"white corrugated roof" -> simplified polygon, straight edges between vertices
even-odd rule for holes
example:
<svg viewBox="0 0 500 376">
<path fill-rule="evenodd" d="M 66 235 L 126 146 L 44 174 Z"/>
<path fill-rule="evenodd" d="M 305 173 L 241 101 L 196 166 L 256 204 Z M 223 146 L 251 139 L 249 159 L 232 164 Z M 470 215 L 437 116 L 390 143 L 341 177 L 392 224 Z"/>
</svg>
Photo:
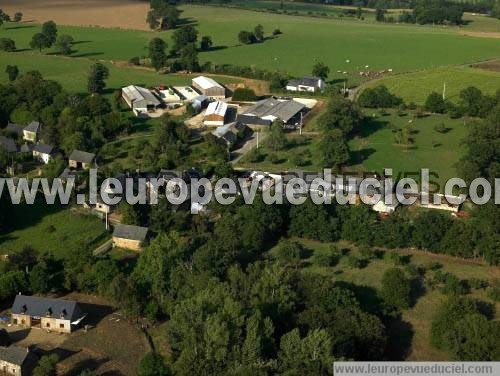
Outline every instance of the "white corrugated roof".
<svg viewBox="0 0 500 376">
<path fill-rule="evenodd" d="M 214 102 L 211 102 L 208 106 L 206 111 L 205 116 L 212 115 L 226 116 L 225 115 L 228 107 L 227 103 L 218 101 Z"/>
<path fill-rule="evenodd" d="M 204 76 L 200 76 L 193 79 L 194 84 L 195 83 L 205 90 L 214 87 L 223 88 L 221 85 L 212 79 Z"/>
</svg>

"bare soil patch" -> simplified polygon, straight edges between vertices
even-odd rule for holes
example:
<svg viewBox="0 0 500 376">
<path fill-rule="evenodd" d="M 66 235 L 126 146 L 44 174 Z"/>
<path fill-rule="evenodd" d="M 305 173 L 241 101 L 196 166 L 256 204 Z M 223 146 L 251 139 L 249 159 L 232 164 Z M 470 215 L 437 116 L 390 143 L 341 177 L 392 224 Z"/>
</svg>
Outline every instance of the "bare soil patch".
<svg viewBox="0 0 500 376">
<path fill-rule="evenodd" d="M 117 28 L 128 29 L 149 30 L 146 20 L 146 15 L 149 8 L 149 2 L 136 0 L 23 0 L 2 0 L 1 6 L 4 11 L 11 15 L 19 11 L 23 13 L 25 22 L 32 22 L 41 23 L 50 20 L 62 25 L 83 26 L 91 26 L 107 28 Z"/>
<path fill-rule="evenodd" d="M 492 60 L 494 61 L 489 61 L 476 64 L 472 65 L 472 67 L 496 72 L 500 72 L 500 60 Z"/>
<path fill-rule="evenodd" d="M 489 38 L 500 38 L 500 33 L 496 32 L 489 32 L 469 31 L 465 31 L 461 33 L 466 36 L 478 37 Z"/>
</svg>

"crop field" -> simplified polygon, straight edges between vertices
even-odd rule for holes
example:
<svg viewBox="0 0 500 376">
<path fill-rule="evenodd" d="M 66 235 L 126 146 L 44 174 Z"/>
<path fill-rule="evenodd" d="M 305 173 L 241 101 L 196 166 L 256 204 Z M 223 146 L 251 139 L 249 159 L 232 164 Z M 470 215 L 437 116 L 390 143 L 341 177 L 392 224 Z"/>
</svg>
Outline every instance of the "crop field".
<svg viewBox="0 0 500 376">
<path fill-rule="evenodd" d="M 377 172 L 381 174 L 385 168 L 392 168 L 394 177 L 404 173 L 418 173 L 409 175 L 419 182 L 420 169 L 432 167 L 431 172 L 438 174 L 432 180 L 438 182 L 444 189 L 444 183 L 450 178 L 456 175 L 455 165 L 462 154 L 461 140 L 466 136 L 467 131 L 462 120 L 453 120 L 441 115 L 432 115 L 421 118 L 415 118 L 410 112 L 404 116 L 399 116 L 394 113 L 389 113 L 384 116 L 368 110 L 364 113 L 370 118 L 365 123 L 361 134 L 349 142 L 351 153 L 351 160 L 346 170 L 354 171 Z M 318 156 L 318 148 L 319 136 L 313 132 L 309 132 L 306 124 L 304 135 L 288 134 L 289 144 L 284 150 L 277 152 L 272 152 L 264 145 L 262 149 L 262 160 L 257 163 L 250 162 L 248 155 L 239 162 L 238 166 L 266 171 L 278 171 L 300 169 L 311 171 L 318 171 L 328 167 L 321 165 Z M 395 143 L 393 129 L 405 126 L 410 120 L 412 125 L 412 144 L 407 147 Z M 443 123 L 448 131 L 443 134 L 434 130 L 435 125 Z M 300 154 L 305 161 L 303 165 L 297 167 L 295 157 Z M 270 158 L 271 154 L 277 154 L 277 163 L 271 163 Z"/>
<path fill-rule="evenodd" d="M 390 76 L 368 83 L 367 87 L 375 86 L 383 84 L 392 92 L 401 97 L 408 103 L 413 102 L 419 104 L 423 104 L 430 93 L 434 91 L 441 94 L 446 83 L 446 98 L 453 102 L 457 102 L 460 91 L 470 86 L 474 86 L 480 89 L 485 93 L 490 94 L 494 94 L 500 87 L 500 72 L 470 67 L 442 67 L 444 68 L 433 69 L 398 75 Z"/>
<path fill-rule="evenodd" d="M 210 61 L 217 64 L 230 63 L 237 65 L 250 65 L 265 69 L 287 71 L 294 75 L 310 74 L 312 67 L 316 61 L 322 61 L 329 65 L 332 71 L 330 79 L 336 80 L 349 78 L 348 84 L 354 84 L 360 81 L 359 71 L 392 69 L 396 73 L 448 65 L 465 64 L 500 57 L 500 45 L 496 39 L 465 36 L 458 33 L 453 28 L 366 23 L 349 20 L 311 18 L 215 7 L 183 6 L 183 22 L 197 25 L 201 35 L 210 35 L 215 43 L 212 51 L 199 54 L 201 62 Z M 168 40 L 172 32 L 154 32 L 67 26 L 59 26 L 59 34 L 71 34 L 77 42 L 75 56 L 103 60 L 126 61 L 135 56 L 143 56 L 147 53 L 146 48 L 149 39 L 159 35 Z M 24 23 L 19 25 L 7 24 L 0 28 L 0 36 L 14 39 L 20 52 L 15 53 L 37 63 L 40 53 L 29 50 L 29 42 L 33 34 L 40 30 L 38 24 Z M 251 30 L 258 24 L 262 24 L 268 36 L 277 27 L 284 33 L 274 38 L 270 37 L 262 44 L 240 45 L 237 39 L 238 31 Z M 53 54 L 54 50 L 46 50 L 41 54 Z M 9 56 L 0 61 L 6 61 Z"/>
<path fill-rule="evenodd" d="M 416 361 L 421 360 L 429 360 L 440 361 L 449 360 L 449 355 L 444 352 L 430 346 L 430 322 L 438 307 L 446 298 L 438 289 L 426 289 L 423 295 L 419 297 L 414 305 L 402 313 L 402 325 L 388 330 L 397 330 L 398 337 L 401 342 L 392 346 L 400 346 L 395 353 L 402 353 L 403 359 Z M 318 273 L 334 280 L 343 281 L 359 286 L 360 293 L 367 290 L 380 288 L 382 276 L 387 269 L 394 267 L 393 263 L 384 258 L 372 260 L 365 268 L 360 269 L 349 267 L 344 256 L 338 264 L 332 267 L 320 267 L 313 265 L 305 268 L 304 272 Z M 399 254 L 409 256 L 411 265 L 427 265 L 438 262 L 443 265 L 442 271 L 454 274 L 461 279 L 478 278 L 493 282 L 500 277 L 500 267 L 491 267 L 481 264 L 440 255 L 434 255 L 418 251 L 400 250 Z M 296 239 L 315 254 L 326 252 L 332 244 L 306 240 Z M 486 297 L 485 290 L 473 290 L 470 296 L 493 303 Z M 352 250 L 348 253 L 355 255 L 359 252 L 350 245 L 342 243 L 335 244 L 341 249 L 346 246 Z M 496 303 L 497 318 L 500 304 Z"/>
</svg>

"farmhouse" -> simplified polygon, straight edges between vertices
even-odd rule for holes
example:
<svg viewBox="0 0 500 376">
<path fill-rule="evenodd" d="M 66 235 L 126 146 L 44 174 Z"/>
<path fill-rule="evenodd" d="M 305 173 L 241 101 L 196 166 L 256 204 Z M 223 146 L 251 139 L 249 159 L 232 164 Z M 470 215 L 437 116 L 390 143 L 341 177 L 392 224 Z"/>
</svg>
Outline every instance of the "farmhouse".
<svg viewBox="0 0 500 376">
<path fill-rule="evenodd" d="M 146 240 L 148 232 L 148 228 L 144 227 L 130 225 L 118 224 L 115 228 L 113 234 L 112 241 L 113 239 L 113 246 L 121 248 L 133 250 L 138 251 L 141 249 L 141 244 Z"/>
<path fill-rule="evenodd" d="M 78 303 L 73 301 L 68 301 L 60 299 L 54 299 L 32 296 L 17 295 L 12 308 L 12 324 L 27 327 L 43 329 L 61 333 L 71 333 L 78 324 L 82 321 L 85 316 Z"/>
<path fill-rule="evenodd" d="M 36 356 L 28 349 L 15 346 L 3 347 L 0 346 L 0 374 L 19 376 L 25 376 L 30 375 L 38 360 Z"/>
<path fill-rule="evenodd" d="M 52 160 L 53 156 L 54 147 L 52 145 L 42 144 L 38 144 L 34 145 L 32 149 L 33 157 L 38 159 L 44 163 L 47 164 Z"/>
<path fill-rule="evenodd" d="M 27 141 L 33 142 L 37 142 L 39 134 L 41 130 L 41 124 L 38 122 L 34 121 L 29 124 L 23 129 L 23 139 Z"/>
<path fill-rule="evenodd" d="M 130 108 L 132 109 L 136 116 L 140 116 L 142 114 L 146 114 L 150 112 L 154 112 L 161 107 L 162 103 L 149 89 L 133 85 L 131 85 L 122 89 L 122 96 Z"/>
<path fill-rule="evenodd" d="M 71 154 L 69 158 L 69 167 L 72 168 L 79 169 L 81 168 L 86 169 L 90 168 L 92 164 L 95 160 L 95 154 L 77 150 L 74 150 Z"/>
<path fill-rule="evenodd" d="M 293 79 L 289 81 L 286 87 L 287 91 L 301 91 L 312 92 L 323 91 L 325 87 L 325 83 L 324 80 L 318 77 L 305 77 L 298 79 Z"/>
<path fill-rule="evenodd" d="M 204 76 L 200 76 L 192 79 L 192 86 L 202 94 L 208 97 L 216 99 L 225 98 L 226 89 L 221 85 L 212 79 Z"/>
<path fill-rule="evenodd" d="M 258 102 L 244 113 L 238 116 L 238 120 L 248 125 L 260 126 L 263 125 L 267 126 L 277 119 L 279 119 L 283 122 L 285 126 L 296 126 L 300 124 L 302 114 L 306 112 L 307 108 L 305 105 L 294 100 L 279 100 L 271 96 L 270 98 L 262 100 Z"/>
<path fill-rule="evenodd" d="M 9 138 L 4 136 L 0 136 L 0 149 L 3 149 L 5 152 L 10 153 L 16 153 L 18 150 L 17 146 L 13 140 Z"/>
<path fill-rule="evenodd" d="M 207 126 L 223 126 L 225 122 L 226 115 L 228 107 L 227 103 L 218 101 L 216 102 L 211 102 L 208 106 L 205 114 L 203 123 Z"/>
<path fill-rule="evenodd" d="M 217 128 L 211 133 L 226 146 L 230 148 L 235 145 L 238 141 L 243 139 L 248 136 L 252 132 L 250 128 L 244 124 L 237 121 Z"/>
</svg>

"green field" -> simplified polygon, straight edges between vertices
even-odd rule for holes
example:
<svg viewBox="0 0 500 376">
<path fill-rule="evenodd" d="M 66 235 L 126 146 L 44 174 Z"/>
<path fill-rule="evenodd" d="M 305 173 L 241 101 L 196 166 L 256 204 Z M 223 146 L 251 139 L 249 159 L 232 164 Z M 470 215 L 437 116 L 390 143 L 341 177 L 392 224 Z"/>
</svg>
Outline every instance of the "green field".
<svg viewBox="0 0 500 376">
<path fill-rule="evenodd" d="M 446 98 L 452 101 L 456 101 L 461 90 L 470 86 L 474 86 L 480 89 L 485 93 L 490 94 L 494 94 L 500 87 L 500 72 L 487 71 L 476 68 L 466 67 L 444 67 L 437 69 L 433 69 L 405 74 L 391 76 L 368 83 L 366 87 L 371 87 L 383 84 L 392 92 L 404 99 L 406 103 L 413 102 L 419 104 L 423 104 L 430 93 L 434 91 L 442 94 L 444 85 L 446 83 Z"/>
<path fill-rule="evenodd" d="M 496 39 L 470 37 L 461 35 L 453 28 L 406 25 L 363 23 L 352 20 L 322 19 L 216 7 L 184 6 L 182 16 L 185 22 L 190 22 L 197 26 L 201 35 L 211 35 L 215 46 L 214 50 L 200 54 L 200 60 L 221 64 L 250 65 L 271 70 L 287 71 L 295 75 L 309 74 L 314 63 L 319 60 L 328 64 L 332 70 L 331 79 L 341 79 L 349 76 L 352 84 L 360 81 L 359 74 L 368 65 L 370 70 L 392 69 L 396 73 L 440 66 L 469 63 L 494 58 L 500 56 L 500 45 Z M 106 60 L 129 60 L 132 56 L 145 56 L 148 39 L 160 35 L 168 39 L 172 32 L 156 33 L 141 31 L 60 26 L 60 34 L 70 34 L 77 40 L 75 57 Z M 15 54 L 31 60 L 34 65 L 40 58 L 38 52 L 29 51 L 29 41 L 32 35 L 39 30 L 39 26 L 26 24 L 19 26 L 8 24 L 0 28 L 0 37 L 13 38 L 21 51 Z M 268 33 L 279 27 L 284 34 L 255 45 L 239 45 L 237 35 L 240 30 L 251 30 L 260 22 Z M 2 66 L 10 62 L 13 56 L 1 54 L 0 62 Z"/>
<path fill-rule="evenodd" d="M 84 58 L 66 58 L 55 56 L 41 55 L 34 52 L 24 52 L 10 53 L 0 52 L 0 67 L 4 67 L 8 64 L 13 65 L 17 65 L 22 72 L 37 70 L 41 72 L 45 79 L 50 79 L 58 82 L 62 85 L 64 89 L 70 92 L 86 92 L 87 77 L 90 66 L 94 61 Z M 110 76 L 107 82 L 108 91 L 119 89 L 125 86 L 132 84 L 149 87 L 161 84 L 180 85 L 186 85 L 191 83 L 191 79 L 196 75 L 167 74 L 169 75 L 156 73 L 153 70 L 129 67 L 119 67 L 109 62 L 105 62 L 110 71 Z M 217 81 L 226 84 L 237 82 L 239 80 L 226 77 L 217 77 Z M 3 73 L 4 69 L 0 70 L 0 82 L 7 82 L 7 76 Z"/>
<path fill-rule="evenodd" d="M 414 306 L 407 310 L 403 311 L 402 319 L 408 326 L 388 328 L 397 332 L 398 338 L 405 339 L 410 342 L 408 360 L 431 360 L 440 361 L 449 360 L 449 355 L 432 347 L 430 343 L 430 322 L 438 307 L 447 298 L 438 290 L 427 289 L 423 295 L 419 297 Z M 365 289 L 380 289 L 382 276 L 387 269 L 394 267 L 393 263 L 383 258 L 373 260 L 364 268 L 360 269 L 349 267 L 344 256 L 335 267 L 320 267 L 313 265 L 307 266 L 303 271 L 318 273 L 334 280 L 343 281 L 355 284 L 361 292 Z M 454 274 L 461 279 L 477 278 L 493 282 L 500 277 L 500 269 L 496 267 L 490 267 L 485 265 L 444 256 L 434 255 L 416 251 L 407 251 L 399 250 L 401 254 L 410 255 L 410 263 L 414 265 L 427 265 L 437 262 L 443 265 L 442 271 Z M 300 239 L 296 239 L 315 254 L 327 252 L 332 244 Z M 493 303 L 486 297 L 485 290 L 473 290 L 471 295 L 476 298 Z M 341 249 L 347 247 L 351 250 L 350 254 L 357 255 L 357 250 L 349 244 L 342 242 L 336 245 Z M 433 272 L 427 272 L 425 277 L 430 277 Z M 497 313 L 500 304 L 496 303 Z"/>
<path fill-rule="evenodd" d="M 453 120 L 441 115 L 433 115 L 421 118 L 415 118 L 409 113 L 405 116 L 398 116 L 394 112 L 382 117 L 375 110 L 375 117 L 371 111 L 366 111 L 369 120 L 365 122 L 361 135 L 350 141 L 351 158 L 350 165 L 345 169 L 350 170 L 383 173 L 384 168 L 392 168 L 394 177 L 401 173 L 418 172 L 423 168 L 428 168 L 440 176 L 433 179 L 443 185 L 445 181 L 456 175 L 455 165 L 464 151 L 460 141 L 466 136 L 467 131 L 462 120 Z M 267 171 L 280 171 L 294 169 L 301 169 L 309 171 L 320 171 L 328 166 L 322 166 L 319 161 L 317 149 L 319 140 L 319 134 L 307 134 L 308 129 L 306 124 L 304 135 L 288 134 L 290 144 L 285 150 L 275 153 L 278 157 L 280 163 L 272 163 L 268 156 L 272 153 L 265 145 L 261 148 L 264 158 L 260 163 L 250 163 L 247 156 L 239 162 L 238 166 Z M 411 119 L 413 144 L 409 148 L 395 144 L 391 123 L 397 128 L 405 126 Z M 294 157 L 301 153 L 308 162 L 302 166 L 294 165 Z M 439 133 L 434 130 L 434 126 L 442 122 L 449 131 L 444 134 Z M 412 175 L 418 182 L 418 176 Z"/>
<path fill-rule="evenodd" d="M 12 229 L 0 236 L 0 254 L 7 254 L 13 251 L 18 251 L 25 246 L 31 246 L 41 254 L 50 254 L 58 258 L 66 258 L 87 250 L 92 250 L 109 237 L 102 222 L 95 217 L 77 212 L 55 205 L 47 205 L 42 201 L 38 201 L 33 205 L 14 205 L 12 212 L 9 217 L 9 225 Z"/>
</svg>

